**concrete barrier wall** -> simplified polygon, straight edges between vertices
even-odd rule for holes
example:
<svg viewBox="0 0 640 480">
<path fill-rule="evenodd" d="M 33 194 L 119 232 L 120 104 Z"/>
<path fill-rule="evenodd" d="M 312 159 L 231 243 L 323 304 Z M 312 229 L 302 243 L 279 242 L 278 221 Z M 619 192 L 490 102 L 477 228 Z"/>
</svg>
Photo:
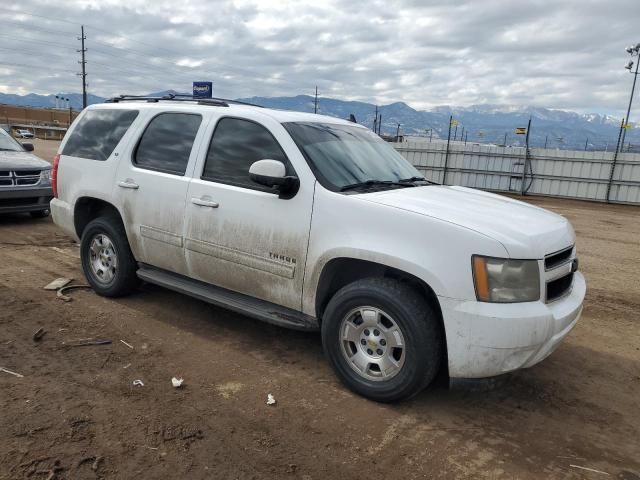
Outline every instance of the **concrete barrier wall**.
<svg viewBox="0 0 640 480">
<path fill-rule="evenodd" d="M 478 144 L 464 144 L 460 142 L 452 142 L 447 156 L 445 142 L 410 142 L 406 143 L 393 143 L 394 147 L 429 179 L 451 185 L 460 185 L 487 190 L 521 192 L 525 149 L 517 147 L 502 147 Z M 528 194 L 605 201 L 613 163 L 613 153 L 548 149 L 530 149 L 529 164 L 525 177 L 525 188 Z M 624 153 L 618 155 L 610 190 L 609 200 L 617 203 L 640 204 L 640 154 Z"/>
</svg>

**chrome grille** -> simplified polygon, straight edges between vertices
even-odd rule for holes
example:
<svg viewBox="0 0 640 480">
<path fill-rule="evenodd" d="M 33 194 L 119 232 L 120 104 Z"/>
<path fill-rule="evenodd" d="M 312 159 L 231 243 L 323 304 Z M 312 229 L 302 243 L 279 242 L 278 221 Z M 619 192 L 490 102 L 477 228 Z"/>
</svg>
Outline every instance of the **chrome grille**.
<svg viewBox="0 0 640 480">
<path fill-rule="evenodd" d="M 37 185 L 40 181 L 40 170 L 0 170 L 0 188 L 15 186 L 30 186 Z"/>
<path fill-rule="evenodd" d="M 567 248 L 562 250 L 545 256 L 545 270 L 551 270 L 560 266 L 570 261 L 573 253 L 573 246 Z"/>
<path fill-rule="evenodd" d="M 578 264 L 574 246 L 571 246 L 559 251 L 546 255 L 544 259 L 545 300 L 548 303 L 552 302 L 570 294 L 572 288 L 574 273 L 577 269 Z"/>
</svg>

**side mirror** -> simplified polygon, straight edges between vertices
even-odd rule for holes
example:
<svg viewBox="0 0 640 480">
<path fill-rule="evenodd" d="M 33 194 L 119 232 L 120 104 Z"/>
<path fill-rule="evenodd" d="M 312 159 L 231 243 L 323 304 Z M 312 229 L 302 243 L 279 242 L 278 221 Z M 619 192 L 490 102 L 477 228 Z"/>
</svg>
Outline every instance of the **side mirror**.
<svg viewBox="0 0 640 480">
<path fill-rule="evenodd" d="M 30 151 L 28 152 L 34 151 L 34 145 L 30 143 L 22 143 L 22 147 L 26 150 L 24 151 Z"/>
<path fill-rule="evenodd" d="M 255 162 L 250 166 L 249 173 L 251 180 L 261 185 L 269 187 L 275 187 L 282 197 L 290 193 L 295 193 L 299 184 L 298 178 L 294 176 L 286 176 L 286 166 L 280 161 L 269 159 L 264 159 Z"/>
</svg>

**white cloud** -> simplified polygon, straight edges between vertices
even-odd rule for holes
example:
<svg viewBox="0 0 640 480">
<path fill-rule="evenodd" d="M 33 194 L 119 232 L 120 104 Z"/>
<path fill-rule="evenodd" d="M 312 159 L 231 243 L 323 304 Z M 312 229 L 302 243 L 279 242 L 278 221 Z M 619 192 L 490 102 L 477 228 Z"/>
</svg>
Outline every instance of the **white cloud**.
<svg viewBox="0 0 640 480">
<path fill-rule="evenodd" d="M 172 88 L 188 92 L 192 80 L 212 79 L 219 96 L 284 95 L 311 93 L 317 84 L 321 93 L 368 101 L 403 101 L 422 109 L 444 104 L 508 103 L 620 114 L 628 100 L 631 76 L 621 67 L 627 59 L 623 48 L 638 39 L 637 16 L 627 14 L 638 9 L 635 0 L 620 0 L 613 9 L 607 0 L 577 1 L 534 0 L 521 2 L 459 0 L 455 4 L 424 0 L 333 0 L 321 2 L 306 0 L 219 0 L 209 1 L 183 0 L 178 4 L 168 0 L 63 0 L 52 4 L 47 0 L 26 0 L 6 6 L 0 20 L 0 83 L 8 92 L 79 92 L 77 40 L 80 23 L 86 26 L 90 91 L 105 96 L 122 93 L 144 93 Z"/>
</svg>

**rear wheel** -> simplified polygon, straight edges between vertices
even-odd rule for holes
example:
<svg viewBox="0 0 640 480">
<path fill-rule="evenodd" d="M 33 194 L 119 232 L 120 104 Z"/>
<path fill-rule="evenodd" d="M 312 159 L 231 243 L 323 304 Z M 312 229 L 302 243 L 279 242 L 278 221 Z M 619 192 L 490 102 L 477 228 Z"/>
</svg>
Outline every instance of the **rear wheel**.
<svg viewBox="0 0 640 480">
<path fill-rule="evenodd" d="M 137 264 L 131 252 L 124 228 L 119 219 L 114 216 L 107 216 L 95 219 L 88 224 L 83 232 L 81 242 L 81 258 L 83 270 L 88 282 L 99 295 L 110 297 L 124 296 L 135 290 L 139 283 L 136 273 L 137 269 Z"/>
<path fill-rule="evenodd" d="M 418 393 L 434 379 L 439 369 L 443 348 L 440 324 L 434 310 L 419 292 L 397 280 L 385 278 L 370 278 L 357 281 L 341 289 L 331 300 L 326 308 L 322 323 L 322 336 L 324 349 L 335 371 L 348 388 L 370 399 L 383 402 L 392 402 L 410 397 Z"/>
<path fill-rule="evenodd" d="M 34 218 L 45 218 L 49 216 L 50 214 L 50 210 L 48 209 L 44 209 L 42 210 L 34 211 L 30 212 L 31 217 Z"/>
</svg>

